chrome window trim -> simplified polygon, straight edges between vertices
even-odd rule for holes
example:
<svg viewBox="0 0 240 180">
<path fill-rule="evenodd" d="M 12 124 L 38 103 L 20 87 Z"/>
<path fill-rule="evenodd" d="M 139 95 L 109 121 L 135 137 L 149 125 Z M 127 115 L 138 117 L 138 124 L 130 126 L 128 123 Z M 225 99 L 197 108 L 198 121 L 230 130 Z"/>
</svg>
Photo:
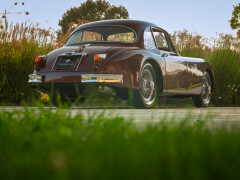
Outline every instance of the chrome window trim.
<svg viewBox="0 0 240 180">
<path fill-rule="evenodd" d="M 161 28 L 160 27 L 152 26 L 151 29 L 154 29 L 152 28 L 157 29 L 162 32 L 163 32 L 167 41 L 169 48 L 170 51 L 166 51 L 169 52 L 170 52 L 178 54 L 174 46 L 168 33 L 168 32 Z M 164 50 L 159 50 L 162 51 Z M 154 39 L 155 41 L 155 38 Z"/>
<path fill-rule="evenodd" d="M 150 48 L 150 49 L 157 50 L 159 51 L 157 47 L 156 46 L 155 40 L 153 36 L 153 33 L 152 32 L 151 27 L 147 27 L 144 31 L 143 35 L 143 39 L 144 41 L 145 36 L 144 38 L 145 35 L 145 32 L 149 29 L 151 33 L 153 41 L 155 45 L 155 47 L 151 46 L 145 44 L 145 41 L 143 42 L 144 44 L 145 49 Z M 146 48 L 146 47 L 147 47 L 148 48 Z"/>
<path fill-rule="evenodd" d="M 163 33 L 166 41 L 169 49 L 171 51 L 166 51 L 167 52 L 172 52 L 170 46 L 169 47 L 169 42 L 167 38 L 166 39 L 166 34 L 165 33 L 162 29 L 155 27 L 150 27 L 152 33 L 152 37 L 153 37 L 155 45 L 157 49 L 157 50 L 161 51 L 165 51 L 164 50 L 159 49 L 156 42 L 153 32 L 153 29 L 156 29 Z"/>
</svg>

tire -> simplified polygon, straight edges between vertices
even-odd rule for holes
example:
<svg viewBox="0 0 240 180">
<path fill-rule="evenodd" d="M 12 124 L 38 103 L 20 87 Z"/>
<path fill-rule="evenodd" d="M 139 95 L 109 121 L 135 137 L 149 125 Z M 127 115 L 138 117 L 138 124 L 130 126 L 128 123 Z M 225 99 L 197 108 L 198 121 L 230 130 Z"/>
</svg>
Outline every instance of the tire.
<svg viewBox="0 0 240 180">
<path fill-rule="evenodd" d="M 133 90 L 133 106 L 137 107 L 138 108 L 150 108 L 157 104 L 158 88 L 157 84 L 156 77 L 153 66 L 149 63 L 145 63 L 143 67 L 141 72 L 140 83 L 140 88 L 137 90 Z"/>
<path fill-rule="evenodd" d="M 201 107 L 207 107 L 209 104 L 211 99 L 212 91 L 212 83 L 210 75 L 207 71 L 204 74 L 203 78 L 203 82 L 202 87 L 201 94 L 198 96 L 193 97 L 193 101 L 195 106 L 200 108 Z"/>
</svg>

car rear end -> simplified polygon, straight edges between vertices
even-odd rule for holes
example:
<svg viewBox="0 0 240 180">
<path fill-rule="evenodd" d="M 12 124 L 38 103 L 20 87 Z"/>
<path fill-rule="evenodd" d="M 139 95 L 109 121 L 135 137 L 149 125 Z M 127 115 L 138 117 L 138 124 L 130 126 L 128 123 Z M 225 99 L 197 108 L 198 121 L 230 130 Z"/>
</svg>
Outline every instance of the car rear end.
<svg viewBox="0 0 240 180">
<path fill-rule="evenodd" d="M 40 56 L 36 57 L 35 62 L 35 69 L 34 73 L 29 75 L 29 83 L 35 85 L 39 84 L 41 87 L 49 92 L 52 90 L 57 91 L 61 94 L 74 97 L 83 91 L 85 86 L 91 83 L 99 83 L 103 84 L 110 83 L 123 83 L 123 74 L 99 74 L 98 69 L 104 59 L 106 59 L 106 54 L 95 54 L 80 52 L 75 52 L 76 50 L 71 51 L 67 48 L 68 51 L 60 54 L 56 56 L 55 52 L 51 53 L 46 56 Z M 89 49 L 103 49 L 95 47 Z M 75 47 L 74 49 L 79 49 L 79 47 Z"/>
<path fill-rule="evenodd" d="M 118 63 L 124 59 L 124 52 L 136 49 L 136 35 L 135 31 L 128 27 L 124 27 L 119 25 L 101 25 L 96 26 L 92 26 L 74 31 L 67 41 L 64 47 L 53 51 L 45 56 L 38 56 L 35 60 L 35 69 L 34 73 L 29 75 L 29 82 L 34 85 L 38 84 L 48 91 L 55 90 L 59 91 L 62 94 L 70 96 L 76 96 L 76 91 L 81 93 L 86 85 L 95 83 L 104 85 L 109 84 L 115 86 L 123 86 L 124 79 L 123 78 L 124 68 L 130 64 L 128 62 L 124 64 Z M 128 82 L 130 78 L 126 78 L 126 82 Z M 125 74 L 129 74 L 129 72 L 125 72 Z"/>
</svg>

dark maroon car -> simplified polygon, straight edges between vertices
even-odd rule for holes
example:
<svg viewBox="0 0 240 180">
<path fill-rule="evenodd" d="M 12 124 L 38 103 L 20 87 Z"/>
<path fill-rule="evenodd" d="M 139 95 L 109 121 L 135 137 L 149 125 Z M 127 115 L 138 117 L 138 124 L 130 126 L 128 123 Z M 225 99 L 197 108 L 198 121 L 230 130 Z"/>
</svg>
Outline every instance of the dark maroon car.
<svg viewBox="0 0 240 180">
<path fill-rule="evenodd" d="M 182 57 L 176 51 L 170 38 L 168 33 L 154 24 L 148 22 L 133 20 L 108 20 L 89 23 L 79 26 L 70 36 L 63 47 L 53 51 L 45 56 L 37 56 L 36 61 L 35 69 L 34 73 L 29 75 L 29 82 L 34 85 L 39 84 L 45 89 L 50 92 L 53 86 L 54 92 L 58 91 L 62 97 L 76 98 L 78 95 L 75 90 L 76 84 L 81 90 L 90 84 L 95 84 L 99 86 L 107 86 L 113 88 L 117 94 L 123 98 L 128 98 L 128 89 L 132 90 L 132 99 L 135 106 L 142 108 L 148 108 L 153 106 L 156 102 L 158 95 L 165 96 L 183 96 L 193 97 L 194 103 L 197 107 L 205 107 L 209 105 L 212 92 L 214 88 L 214 75 L 209 63 L 202 59 Z"/>
</svg>

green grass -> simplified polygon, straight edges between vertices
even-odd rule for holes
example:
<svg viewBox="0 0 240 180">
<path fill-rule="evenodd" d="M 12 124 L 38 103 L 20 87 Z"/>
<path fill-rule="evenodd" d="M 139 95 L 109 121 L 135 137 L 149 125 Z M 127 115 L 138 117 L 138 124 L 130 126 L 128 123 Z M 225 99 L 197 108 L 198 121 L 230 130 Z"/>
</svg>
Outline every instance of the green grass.
<svg viewBox="0 0 240 180">
<path fill-rule="evenodd" d="M 213 99 L 215 103 L 215 104 L 222 105 L 229 104 L 236 105 L 240 106 L 240 54 L 235 51 L 228 49 L 221 49 L 213 51 L 209 58 L 210 59 L 209 61 L 213 69 L 214 69 L 216 85 L 216 89 L 214 93 Z"/>
<path fill-rule="evenodd" d="M 53 37 L 52 36 L 50 30 L 41 29 L 36 25 L 25 23 L 19 24 L 12 24 L 5 28 L 7 29 L 0 29 L 0 104 L 6 103 L 11 104 L 19 104 L 23 100 L 28 100 L 33 96 L 37 96 L 28 82 L 28 75 L 34 71 L 35 60 L 36 56 L 45 55 L 54 49 Z"/>
<path fill-rule="evenodd" d="M 46 109 L 40 108 L 36 110 L 26 108 L 24 111 L 0 112 L 0 179 L 101 179 L 178 179 L 197 179 L 201 180 L 212 179 L 239 179 L 240 159 L 240 127 L 236 126 L 229 128 L 222 127 L 209 128 L 201 121 L 192 121 L 190 116 L 186 118 L 184 122 L 163 122 L 153 125 L 148 125 L 144 128 L 139 128 L 132 121 L 127 121 L 120 117 L 112 118 L 94 117 L 83 117 L 80 113 L 74 117 L 70 116 L 70 111 L 66 109 L 58 109 L 54 112 Z"/>
<path fill-rule="evenodd" d="M 34 69 L 35 57 L 40 54 L 44 54 L 50 51 L 52 47 L 48 46 L 40 47 L 39 45 L 31 42 L 23 41 L 25 42 L 18 43 L 0 42 L 0 102 L 3 101 L 15 103 L 20 101 L 21 99 L 25 99 L 34 95 L 34 93 L 28 81 L 28 75 L 32 73 Z"/>
</svg>

